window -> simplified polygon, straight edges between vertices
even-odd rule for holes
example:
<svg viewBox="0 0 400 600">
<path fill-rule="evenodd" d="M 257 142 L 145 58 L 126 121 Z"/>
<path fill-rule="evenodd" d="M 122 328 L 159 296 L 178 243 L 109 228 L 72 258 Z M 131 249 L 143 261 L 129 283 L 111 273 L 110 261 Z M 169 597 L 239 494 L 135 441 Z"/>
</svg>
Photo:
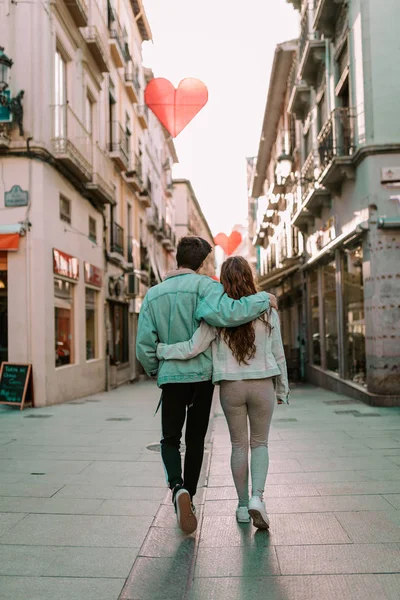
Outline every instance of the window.
<svg viewBox="0 0 400 600">
<path fill-rule="evenodd" d="M 320 325 L 319 314 L 320 310 L 319 305 L 318 280 L 318 271 L 316 270 L 310 273 L 309 283 L 310 297 L 311 332 L 312 342 L 312 364 L 321 366 L 321 348 Z"/>
<path fill-rule="evenodd" d="M 114 143 L 116 142 L 115 137 L 116 132 L 115 129 L 115 122 L 114 124 L 115 119 L 116 101 L 115 88 L 114 84 L 110 78 L 109 83 L 109 145 L 111 152 L 114 148 Z"/>
<path fill-rule="evenodd" d="M 323 293 L 324 301 L 325 335 L 326 369 L 338 373 L 339 371 L 338 336 L 337 308 L 336 287 L 336 266 L 334 261 L 324 267 L 324 289 Z"/>
<path fill-rule="evenodd" d="M 126 144 L 125 150 L 128 155 L 129 155 L 130 151 L 130 143 L 132 132 L 131 124 L 131 120 L 129 115 L 130 114 L 126 113 L 125 118 L 125 146 Z"/>
<path fill-rule="evenodd" d="M 126 363 L 129 361 L 129 331 L 128 306 L 123 304 L 113 303 L 110 306 L 111 315 L 112 333 L 111 363 L 115 365 Z"/>
<path fill-rule="evenodd" d="M 64 197 L 65 196 L 60 196 L 60 218 L 61 220 L 66 222 L 71 225 L 71 201 Z"/>
<path fill-rule="evenodd" d="M 95 219 L 91 217 L 89 217 L 89 238 L 93 243 L 97 243 L 97 223 Z"/>
<path fill-rule="evenodd" d="M 55 312 L 55 366 L 58 367 L 74 363 L 74 359 L 73 310 L 73 300 L 74 284 L 69 282 L 55 277 L 54 282 Z"/>
<path fill-rule="evenodd" d="M 92 135 L 93 133 L 93 103 L 89 95 L 86 96 L 85 113 L 85 124 L 87 132 Z"/>
<path fill-rule="evenodd" d="M 364 293 L 362 267 L 363 259 L 362 246 L 346 251 L 344 258 L 343 287 L 344 305 L 345 347 L 346 367 L 345 378 L 361 385 L 366 385 L 366 361 L 365 338 L 365 324 Z"/>
<path fill-rule="evenodd" d="M 65 108 L 67 104 L 67 64 L 59 51 L 56 51 L 55 58 L 55 78 L 54 101 L 55 106 L 54 121 L 54 132 L 55 138 L 64 138 L 66 135 L 66 116 Z"/>
<path fill-rule="evenodd" d="M 85 293 L 86 326 L 86 360 L 92 360 L 98 358 L 97 326 L 98 318 L 98 310 L 97 308 L 98 304 L 97 300 L 98 296 L 98 292 L 90 288 L 86 288 Z"/>
<path fill-rule="evenodd" d="M 318 132 L 322 132 L 321 131 L 325 124 L 328 118 L 326 93 L 324 92 L 317 106 L 317 124 Z"/>
</svg>

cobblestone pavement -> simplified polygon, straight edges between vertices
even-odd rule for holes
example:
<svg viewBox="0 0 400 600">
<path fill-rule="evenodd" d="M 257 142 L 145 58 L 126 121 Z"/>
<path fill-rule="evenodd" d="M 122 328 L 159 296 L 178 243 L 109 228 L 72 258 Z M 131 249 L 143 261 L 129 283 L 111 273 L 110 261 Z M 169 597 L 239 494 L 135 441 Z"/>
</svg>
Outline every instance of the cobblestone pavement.
<svg viewBox="0 0 400 600">
<path fill-rule="evenodd" d="M 258 532 L 250 525 L 238 525 L 235 520 L 235 493 L 229 467 L 230 445 L 226 425 L 218 403 L 210 428 L 199 494 L 196 498 L 200 525 L 196 535 L 185 537 L 177 529 L 159 453 L 146 448 L 159 442 L 159 416 L 153 418 L 159 392 L 151 381 L 55 407 L 20 412 L 0 407 L 0 599 L 8 600 L 312 600 L 399 600 L 400 588 L 400 409 L 373 408 L 309 385 L 293 389 L 291 406 L 276 407 L 270 441 L 270 471 L 267 482 L 266 501 L 271 521 L 271 532 Z"/>
</svg>

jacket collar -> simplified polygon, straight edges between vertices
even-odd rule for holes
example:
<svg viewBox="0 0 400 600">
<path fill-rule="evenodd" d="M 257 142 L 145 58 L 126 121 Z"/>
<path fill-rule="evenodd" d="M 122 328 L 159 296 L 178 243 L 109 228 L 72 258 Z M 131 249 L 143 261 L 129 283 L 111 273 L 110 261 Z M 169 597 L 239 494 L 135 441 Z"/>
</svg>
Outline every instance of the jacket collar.
<svg viewBox="0 0 400 600">
<path fill-rule="evenodd" d="M 181 269 L 177 269 L 170 271 L 165 275 L 164 280 L 181 275 L 192 274 L 196 275 L 197 273 L 194 271 L 188 268 L 183 268 Z"/>
</svg>

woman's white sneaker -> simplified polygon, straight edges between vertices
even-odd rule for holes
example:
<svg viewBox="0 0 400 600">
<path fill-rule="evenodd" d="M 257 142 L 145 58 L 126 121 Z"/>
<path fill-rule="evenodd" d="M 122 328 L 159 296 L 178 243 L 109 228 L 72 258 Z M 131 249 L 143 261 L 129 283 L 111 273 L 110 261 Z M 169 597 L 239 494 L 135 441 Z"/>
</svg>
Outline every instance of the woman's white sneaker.
<svg viewBox="0 0 400 600">
<path fill-rule="evenodd" d="M 270 524 L 264 503 L 260 497 L 252 497 L 249 502 L 249 506 L 248 511 L 253 521 L 253 525 L 259 529 L 269 529 Z"/>
<path fill-rule="evenodd" d="M 236 510 L 236 516 L 237 522 L 242 523 L 249 523 L 250 521 L 250 517 L 249 512 L 247 507 L 238 507 Z"/>
</svg>

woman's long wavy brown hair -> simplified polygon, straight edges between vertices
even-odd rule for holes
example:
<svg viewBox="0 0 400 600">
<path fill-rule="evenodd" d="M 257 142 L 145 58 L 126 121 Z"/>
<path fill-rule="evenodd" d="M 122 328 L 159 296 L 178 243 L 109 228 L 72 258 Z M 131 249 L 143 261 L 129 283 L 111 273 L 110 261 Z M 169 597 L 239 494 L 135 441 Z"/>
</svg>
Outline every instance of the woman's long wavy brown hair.
<svg viewBox="0 0 400 600">
<path fill-rule="evenodd" d="M 248 262 L 241 256 L 229 257 L 222 265 L 220 280 L 228 296 L 233 299 L 237 300 L 243 297 L 250 296 L 257 293 L 257 290 L 252 271 Z M 254 358 L 256 352 L 255 337 L 255 322 L 253 321 L 242 326 L 227 328 L 221 330 L 221 336 L 230 349 L 238 363 L 248 365 L 248 360 Z M 265 324 L 271 334 L 272 328 L 268 320 L 268 316 L 264 313 L 260 318 Z"/>
</svg>

